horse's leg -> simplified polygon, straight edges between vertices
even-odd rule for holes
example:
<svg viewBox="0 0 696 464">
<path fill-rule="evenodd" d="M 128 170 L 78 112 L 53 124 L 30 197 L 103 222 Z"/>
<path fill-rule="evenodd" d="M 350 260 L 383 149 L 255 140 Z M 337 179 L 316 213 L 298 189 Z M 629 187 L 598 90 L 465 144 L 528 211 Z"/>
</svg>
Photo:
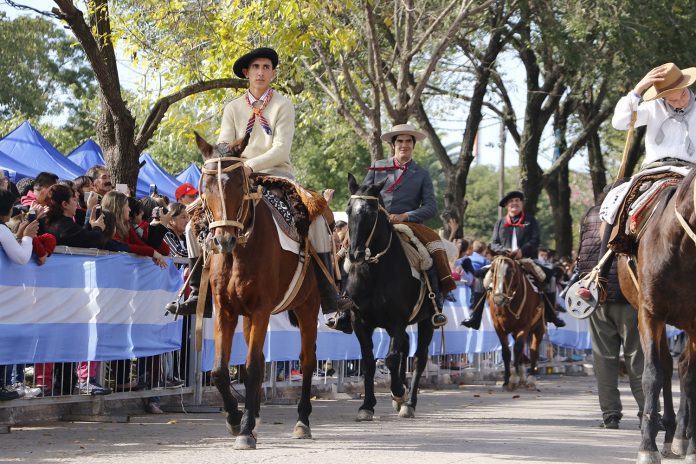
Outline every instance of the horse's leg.
<svg viewBox="0 0 696 464">
<path fill-rule="evenodd" d="M 513 353 L 514 357 L 513 362 L 514 369 L 509 382 L 512 389 L 515 389 L 516 387 L 524 382 L 524 376 L 522 370 L 523 349 L 527 335 L 526 331 L 519 331 L 514 338 Z"/>
<path fill-rule="evenodd" d="M 357 418 L 358 421 L 372 421 L 376 402 L 374 391 L 375 359 L 373 353 L 373 347 L 372 334 L 374 329 L 368 329 L 360 319 L 353 322 L 354 331 L 360 345 L 364 372 L 364 385 L 365 395 L 363 403 L 360 407 Z"/>
<path fill-rule="evenodd" d="M 667 344 L 667 337 L 665 332 L 662 337 L 660 350 L 661 362 L 664 373 L 663 388 L 662 387 L 663 399 L 664 400 L 662 422 L 665 429 L 664 443 L 662 453 L 666 457 L 678 457 L 672 453 L 673 438 L 676 430 L 676 422 L 673 402 L 672 387 L 673 360 Z"/>
<path fill-rule="evenodd" d="M 537 323 L 536 327 L 533 329 L 530 347 L 530 368 L 527 377 L 527 389 L 536 390 L 536 385 L 537 365 L 539 354 L 539 345 L 543 339 L 544 331 L 544 327 L 543 323 Z"/>
<path fill-rule="evenodd" d="M 390 389 L 393 401 L 400 404 L 406 401 L 407 395 L 407 390 L 401 376 L 401 366 L 403 358 L 403 349 L 408 343 L 408 335 L 406 332 L 406 327 L 401 325 L 393 328 L 392 331 L 393 335 L 390 341 L 390 348 L 385 360 L 385 365 L 389 368 L 390 374 Z"/>
<path fill-rule="evenodd" d="M 689 442 L 684 463 L 692 464 L 696 463 L 696 358 L 696 347 L 694 344 L 692 334 L 689 334 L 689 341 L 685 348 L 687 359 L 685 363 L 686 368 L 684 378 L 684 391 L 683 395 L 686 396 L 688 416 L 688 422 L 686 435 Z"/>
<path fill-rule="evenodd" d="M 224 408 L 227 414 L 226 421 L 226 427 L 230 434 L 234 436 L 238 435 L 240 431 L 240 423 L 242 414 L 238 409 L 238 402 L 232 393 L 230 382 L 229 368 L 232 340 L 235 329 L 238 322 L 238 316 L 231 314 L 229 310 L 221 309 L 217 311 L 215 323 L 215 345 L 216 347 L 214 367 L 211 374 L 214 384 L 222 396 Z"/>
<path fill-rule="evenodd" d="M 511 390 L 509 383 L 510 381 L 510 366 L 511 354 L 510 349 L 508 345 L 508 338 L 507 333 L 504 333 L 503 330 L 496 327 L 496 332 L 498 336 L 501 346 L 501 350 L 504 363 L 504 375 L 503 388 L 506 390 Z"/>
<path fill-rule="evenodd" d="M 679 357 L 678 370 L 680 385 L 680 396 L 679 407 L 676 419 L 676 430 L 672 448 L 673 453 L 679 456 L 684 456 L 687 451 L 688 444 L 686 432 L 687 432 L 689 413 L 688 403 L 686 398 L 684 382 L 688 367 L 687 356 L 687 352 L 685 349 Z"/>
<path fill-rule="evenodd" d="M 312 305 L 307 305 L 295 311 L 299 324 L 299 328 L 301 336 L 301 343 L 300 362 L 303 376 L 300 402 L 298 404 L 298 421 L 295 426 L 293 432 L 292 438 L 303 439 L 312 437 L 310 427 L 309 417 L 312 411 L 312 406 L 310 401 L 313 371 L 316 364 L 316 349 L 317 331 L 318 301 L 314 301 Z"/>
<path fill-rule="evenodd" d="M 407 331 L 403 344 L 400 350 L 401 357 L 400 364 L 399 372 L 399 376 L 403 385 L 406 385 L 406 372 L 409 352 L 410 350 L 410 338 Z"/>
<path fill-rule="evenodd" d="M 409 397 L 407 402 L 401 406 L 400 417 L 414 417 L 414 412 L 416 408 L 419 383 L 428 361 L 428 348 L 433 338 L 434 328 L 431 322 L 430 318 L 418 322 L 418 334 L 417 345 L 413 361 L 413 371 L 411 381 Z"/>
<path fill-rule="evenodd" d="M 248 350 L 246 367 L 248 376 L 245 383 L 246 394 L 245 407 L 241 422 L 241 431 L 234 444 L 234 449 L 256 449 L 256 438 L 254 431 L 256 424 L 256 414 L 258 407 L 259 397 L 258 393 L 265 373 L 264 364 L 263 350 L 270 314 L 266 312 L 255 312 L 250 316 L 247 342 Z"/>
<path fill-rule="evenodd" d="M 641 343 L 645 358 L 643 377 L 642 382 L 645 399 L 645 406 L 643 410 L 642 434 L 638 457 L 637 464 L 660 463 L 660 455 L 655 440 L 659 427 L 659 398 L 664 376 L 660 357 L 661 339 L 664 334 L 665 322 L 657 319 L 646 309 L 647 303 L 643 303 L 639 311 L 639 326 L 641 334 Z"/>
</svg>

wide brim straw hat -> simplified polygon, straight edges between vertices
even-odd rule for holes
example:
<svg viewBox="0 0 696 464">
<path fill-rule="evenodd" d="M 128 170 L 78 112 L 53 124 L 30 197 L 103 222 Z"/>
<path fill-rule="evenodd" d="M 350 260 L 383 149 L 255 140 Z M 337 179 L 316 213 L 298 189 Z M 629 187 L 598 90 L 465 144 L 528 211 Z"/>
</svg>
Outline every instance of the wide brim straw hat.
<svg viewBox="0 0 696 464">
<path fill-rule="evenodd" d="M 400 135 L 404 134 L 413 136 L 417 142 L 426 138 L 426 134 L 417 130 L 415 127 L 409 124 L 399 124 L 392 127 L 390 131 L 385 133 L 381 135 L 381 140 L 387 142 L 391 142 L 394 137 Z"/>
<path fill-rule="evenodd" d="M 274 49 L 266 47 L 262 47 L 253 50 L 238 58 L 233 65 L 233 73 L 240 78 L 247 79 L 243 72 L 243 69 L 248 69 L 252 61 L 259 58 L 267 58 L 271 60 L 273 69 L 277 67 L 279 59 L 277 53 Z"/>
<path fill-rule="evenodd" d="M 681 70 L 673 63 L 667 63 L 662 66 L 666 68 L 666 74 L 663 81 L 656 83 L 646 91 L 642 97 L 644 101 L 648 101 L 660 98 L 673 91 L 682 89 L 691 85 L 696 81 L 696 67 L 693 67 Z"/>
</svg>

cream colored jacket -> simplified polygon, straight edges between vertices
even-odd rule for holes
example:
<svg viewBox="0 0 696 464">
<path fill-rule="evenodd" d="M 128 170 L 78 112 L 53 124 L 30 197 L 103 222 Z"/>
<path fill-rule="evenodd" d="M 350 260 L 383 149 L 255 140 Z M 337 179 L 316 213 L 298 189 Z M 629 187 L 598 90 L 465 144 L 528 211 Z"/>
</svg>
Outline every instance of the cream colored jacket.
<svg viewBox="0 0 696 464">
<path fill-rule="evenodd" d="M 263 111 L 263 115 L 270 124 L 272 131 L 271 136 L 266 134 L 257 119 L 252 130 L 249 143 L 242 156 L 246 159 L 245 163 L 252 168 L 254 172 L 261 172 L 294 179 L 294 170 L 290 158 L 290 154 L 294 132 L 295 112 L 292 102 L 275 90 L 271 100 Z M 228 103 L 224 109 L 218 143 L 230 143 L 242 138 L 245 134 L 247 122 L 252 114 L 252 110 L 247 103 L 244 94 L 242 96 Z"/>
</svg>

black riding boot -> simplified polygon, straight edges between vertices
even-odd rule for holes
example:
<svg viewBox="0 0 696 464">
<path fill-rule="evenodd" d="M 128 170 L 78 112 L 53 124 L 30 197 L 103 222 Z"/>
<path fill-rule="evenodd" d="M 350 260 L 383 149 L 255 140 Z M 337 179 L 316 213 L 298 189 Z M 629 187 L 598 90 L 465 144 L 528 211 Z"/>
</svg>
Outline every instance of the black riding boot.
<svg viewBox="0 0 696 464">
<path fill-rule="evenodd" d="M 322 313 L 327 314 L 337 313 L 335 317 L 329 318 L 326 324 L 328 327 L 349 334 L 353 333 L 351 321 L 350 310 L 354 308 L 354 303 L 348 297 L 340 296 L 332 284 L 316 262 L 313 262 L 315 273 L 317 279 L 321 302 Z M 328 271 L 332 272 L 333 266 L 331 252 L 316 253 Z"/>
<path fill-rule="evenodd" d="M 555 292 L 549 292 L 544 294 L 545 320 L 552 323 L 557 327 L 560 328 L 565 326 L 566 324 L 563 320 L 559 318 L 555 311 L 555 302 L 556 296 Z"/>
<path fill-rule="evenodd" d="M 203 267 L 202 262 L 195 267 L 198 257 L 189 258 L 189 269 L 193 269 L 190 276 L 189 283 L 190 293 L 188 298 L 181 304 L 178 300 L 167 304 L 165 308 L 169 313 L 180 315 L 191 315 L 196 314 L 196 310 L 199 298 L 199 291 Z M 212 317 L 212 294 L 209 286 L 204 311 L 204 317 L 208 318 Z"/>
<path fill-rule="evenodd" d="M 442 311 L 443 310 L 444 298 L 440 291 L 439 278 L 434 265 L 433 264 L 426 272 L 432 291 L 435 295 L 435 301 L 437 308 L 435 308 L 435 312 L 431 318 L 433 326 L 438 327 L 444 326 L 447 322 L 447 318 Z"/>
<path fill-rule="evenodd" d="M 480 327 L 485 304 L 484 297 L 484 293 L 474 292 L 471 297 L 471 304 L 474 305 L 469 319 L 461 321 L 461 325 L 475 330 L 478 330 Z"/>
</svg>

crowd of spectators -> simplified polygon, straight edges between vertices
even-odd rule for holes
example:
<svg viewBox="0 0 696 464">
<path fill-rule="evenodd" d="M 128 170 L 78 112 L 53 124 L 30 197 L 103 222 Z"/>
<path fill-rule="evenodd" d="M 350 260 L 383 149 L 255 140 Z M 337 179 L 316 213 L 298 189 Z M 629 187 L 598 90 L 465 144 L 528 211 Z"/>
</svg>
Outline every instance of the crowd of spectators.
<svg viewBox="0 0 696 464">
<path fill-rule="evenodd" d="M 164 257 L 188 257 L 184 230 L 188 221 L 186 206 L 196 199 L 198 192 L 191 184 L 184 184 L 176 190 L 176 203 L 155 192 L 148 197 L 136 199 L 127 191 L 115 190 L 108 168 L 98 165 L 89 169 L 86 175 L 70 180 L 60 180 L 54 173 L 42 172 L 33 179 L 24 177 L 15 184 L 0 169 L 0 245 L 8 258 L 16 264 L 25 265 L 34 255 L 37 265 L 45 263 L 57 246 L 94 248 L 116 252 L 127 252 L 151 258 L 154 264 L 162 268 L 169 266 Z M 20 365 L 0 366 L 0 401 L 65 393 L 66 378 L 70 379 L 67 392 L 92 395 L 106 395 L 112 393 L 112 388 L 99 384 L 97 368 L 103 363 L 82 362 L 68 365 L 62 364 L 47 363 L 30 366 Z M 111 370 L 120 370 L 113 388 L 165 387 L 180 387 L 184 383 L 173 374 L 186 371 L 181 366 L 174 369 L 172 360 L 150 357 L 138 361 L 136 369 L 129 360 L 107 366 Z M 153 413 L 161 413 L 158 397 L 151 397 L 146 400 L 145 409 Z M 30 387 L 24 383 L 24 371 L 32 373 L 34 386 Z"/>
</svg>

